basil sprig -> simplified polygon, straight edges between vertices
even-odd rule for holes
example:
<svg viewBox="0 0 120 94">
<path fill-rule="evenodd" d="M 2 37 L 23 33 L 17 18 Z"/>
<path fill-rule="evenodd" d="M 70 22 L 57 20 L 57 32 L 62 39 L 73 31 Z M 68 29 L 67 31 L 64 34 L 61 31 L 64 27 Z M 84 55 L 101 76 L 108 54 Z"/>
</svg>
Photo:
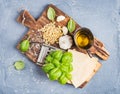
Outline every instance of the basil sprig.
<svg viewBox="0 0 120 94">
<path fill-rule="evenodd" d="M 72 78 L 71 71 L 72 73 L 73 67 L 71 62 L 73 61 L 72 57 L 72 53 L 68 52 L 64 52 L 61 50 L 55 50 L 57 51 L 53 51 L 49 53 L 45 59 L 45 63 L 42 68 L 45 73 L 47 73 L 48 76 L 50 80 L 58 80 L 58 82 L 62 84 L 66 84 L 68 80 L 71 80 Z"/>
<path fill-rule="evenodd" d="M 73 32 L 74 31 L 76 26 L 75 27 L 75 23 L 73 19 L 70 19 L 68 22 L 67 27 L 69 31 L 69 32 Z"/>
<path fill-rule="evenodd" d="M 20 49 L 23 53 L 24 52 L 28 51 L 30 44 L 29 40 L 25 39 L 27 40 L 23 40 L 20 45 Z"/>
<path fill-rule="evenodd" d="M 54 21 L 55 15 L 55 10 L 51 7 L 49 7 L 47 13 L 47 15 L 48 19 Z"/>
</svg>

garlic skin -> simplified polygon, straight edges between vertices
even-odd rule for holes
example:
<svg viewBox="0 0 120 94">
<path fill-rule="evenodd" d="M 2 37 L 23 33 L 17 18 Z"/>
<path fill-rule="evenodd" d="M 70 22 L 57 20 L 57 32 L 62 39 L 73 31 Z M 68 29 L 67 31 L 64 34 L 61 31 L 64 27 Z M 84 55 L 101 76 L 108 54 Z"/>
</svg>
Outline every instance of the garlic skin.
<svg viewBox="0 0 120 94">
<path fill-rule="evenodd" d="M 62 29 L 64 35 L 67 35 L 68 31 L 67 27 L 65 26 L 63 26 Z"/>
<path fill-rule="evenodd" d="M 64 20 L 65 18 L 66 17 L 61 15 L 57 17 L 56 21 L 59 22 Z"/>
<path fill-rule="evenodd" d="M 59 44 L 60 48 L 66 50 L 70 48 L 71 48 L 71 47 L 73 43 L 72 37 L 68 35 L 66 35 L 59 38 Z"/>
</svg>

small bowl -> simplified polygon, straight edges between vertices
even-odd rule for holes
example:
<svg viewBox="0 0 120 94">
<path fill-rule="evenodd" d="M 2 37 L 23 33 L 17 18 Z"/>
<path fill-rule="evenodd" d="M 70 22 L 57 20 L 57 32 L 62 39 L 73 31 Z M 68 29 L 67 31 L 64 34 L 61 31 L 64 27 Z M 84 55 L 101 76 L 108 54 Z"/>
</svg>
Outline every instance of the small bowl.
<svg viewBox="0 0 120 94">
<path fill-rule="evenodd" d="M 94 37 L 91 31 L 92 30 L 87 29 L 89 28 L 82 27 L 84 28 L 80 28 L 75 31 L 74 36 L 74 41 L 77 47 L 80 48 L 87 50 L 91 48 L 91 46 L 93 46 L 94 41 Z M 77 40 L 76 42 L 77 34 L 82 34 L 88 37 L 89 41 L 89 42 L 86 46 L 82 47 L 79 46 Z"/>
</svg>

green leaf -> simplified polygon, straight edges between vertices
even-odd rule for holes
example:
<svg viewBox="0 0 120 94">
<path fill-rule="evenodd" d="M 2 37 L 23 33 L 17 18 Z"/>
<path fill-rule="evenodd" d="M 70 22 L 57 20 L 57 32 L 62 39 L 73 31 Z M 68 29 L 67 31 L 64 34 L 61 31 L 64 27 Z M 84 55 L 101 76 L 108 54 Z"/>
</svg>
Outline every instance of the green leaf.
<svg viewBox="0 0 120 94">
<path fill-rule="evenodd" d="M 72 53 L 70 52 L 64 52 L 63 56 L 68 55 L 72 57 Z"/>
<path fill-rule="evenodd" d="M 58 80 L 59 83 L 64 85 L 65 84 L 67 83 L 68 79 L 66 77 L 64 72 Z"/>
<path fill-rule="evenodd" d="M 60 68 L 62 72 L 67 73 L 69 72 L 69 65 L 65 66 L 67 65 L 61 64 Z"/>
<path fill-rule="evenodd" d="M 72 56 L 68 55 L 63 55 L 61 61 L 62 62 L 67 63 L 71 63 L 73 61 Z"/>
<path fill-rule="evenodd" d="M 70 19 L 68 22 L 67 27 L 69 31 L 69 32 L 73 32 L 74 31 L 76 26 L 75 27 L 75 23 L 74 20 Z"/>
<path fill-rule="evenodd" d="M 73 71 L 73 67 L 71 63 L 69 66 L 69 72 Z"/>
<path fill-rule="evenodd" d="M 67 74 L 66 75 L 67 79 L 70 80 L 72 79 L 72 75 L 69 73 Z"/>
<path fill-rule="evenodd" d="M 52 69 L 49 73 L 49 79 L 52 80 L 58 80 L 58 79 L 61 75 L 62 73 L 60 69 L 56 68 Z"/>
<path fill-rule="evenodd" d="M 56 67 L 59 67 L 60 65 L 60 63 L 57 59 L 53 59 L 52 62 Z"/>
<path fill-rule="evenodd" d="M 62 63 L 60 67 L 61 71 L 67 73 L 71 72 L 73 69 L 73 67 L 71 63 Z"/>
<path fill-rule="evenodd" d="M 23 70 L 25 66 L 25 63 L 22 61 L 16 61 L 14 65 L 15 69 L 18 70 Z"/>
<path fill-rule="evenodd" d="M 28 40 L 25 40 L 21 42 L 20 46 L 20 50 L 23 52 L 24 52 L 28 51 L 30 44 Z"/>
<path fill-rule="evenodd" d="M 49 7 L 47 13 L 47 15 L 48 19 L 54 21 L 55 15 L 55 10 L 51 7 Z"/>
<path fill-rule="evenodd" d="M 53 58 L 49 55 L 45 58 L 46 62 L 51 63 L 53 59 Z"/>
<path fill-rule="evenodd" d="M 52 57 L 58 60 L 59 61 L 60 61 L 63 54 L 62 50 L 56 50 L 56 51 L 52 53 Z"/>
<path fill-rule="evenodd" d="M 48 63 L 46 64 L 42 67 L 43 71 L 47 73 L 52 69 L 55 67 L 52 63 Z"/>
</svg>

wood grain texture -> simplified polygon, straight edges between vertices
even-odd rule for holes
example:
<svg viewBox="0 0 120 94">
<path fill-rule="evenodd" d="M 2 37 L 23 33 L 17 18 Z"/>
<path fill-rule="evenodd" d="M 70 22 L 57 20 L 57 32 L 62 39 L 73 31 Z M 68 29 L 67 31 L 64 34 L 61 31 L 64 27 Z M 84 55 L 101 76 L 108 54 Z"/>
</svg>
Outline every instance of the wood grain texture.
<svg viewBox="0 0 120 94">
<path fill-rule="evenodd" d="M 36 21 L 30 14 L 27 10 L 23 10 L 25 11 L 22 11 L 20 15 L 17 19 L 17 21 L 23 24 L 23 25 L 33 29 L 37 29 L 37 26 Z"/>
</svg>

